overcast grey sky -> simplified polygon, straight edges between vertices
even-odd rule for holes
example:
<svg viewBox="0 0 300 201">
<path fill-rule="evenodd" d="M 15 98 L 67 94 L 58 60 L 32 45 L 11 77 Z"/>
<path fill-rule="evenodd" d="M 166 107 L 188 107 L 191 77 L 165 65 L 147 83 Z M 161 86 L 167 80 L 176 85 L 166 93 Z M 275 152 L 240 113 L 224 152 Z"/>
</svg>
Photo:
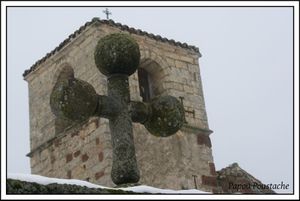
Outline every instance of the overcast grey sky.
<svg viewBox="0 0 300 201">
<path fill-rule="evenodd" d="M 115 21 L 142 30 L 199 47 L 203 56 L 199 60 L 209 125 L 214 132 L 211 136 L 213 147 L 214 162 L 218 170 L 234 162 L 238 162 L 241 167 L 260 180 L 265 183 L 277 183 L 284 182 L 293 185 L 293 102 L 293 9 L 288 7 L 249 8 L 207 8 L 203 7 L 183 8 L 109 8 L 113 14 L 111 18 Z M 25 156 L 29 151 L 29 125 L 28 92 L 27 83 L 23 80 L 22 73 L 38 60 L 53 49 L 69 35 L 86 22 L 95 17 L 105 18 L 103 7 L 83 8 L 10 8 L 8 10 L 7 39 L 7 100 L 8 173 L 30 173 L 29 159 Z M 292 192 L 292 189 L 284 192 Z"/>
</svg>

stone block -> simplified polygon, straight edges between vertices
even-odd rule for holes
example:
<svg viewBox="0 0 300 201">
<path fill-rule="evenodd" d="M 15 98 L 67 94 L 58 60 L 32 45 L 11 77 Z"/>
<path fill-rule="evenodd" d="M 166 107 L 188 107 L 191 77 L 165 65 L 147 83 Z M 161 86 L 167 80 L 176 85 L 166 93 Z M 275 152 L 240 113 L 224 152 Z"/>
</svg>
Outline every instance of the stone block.
<svg viewBox="0 0 300 201">
<path fill-rule="evenodd" d="M 89 157 L 85 152 L 85 154 L 81 156 L 82 162 L 86 162 L 89 158 Z"/>
<path fill-rule="evenodd" d="M 73 171 L 69 170 L 67 172 L 67 178 L 70 179 L 72 178 L 72 172 Z"/>
<path fill-rule="evenodd" d="M 210 148 L 211 148 L 212 144 L 211 146 L 211 142 L 210 137 L 205 134 L 201 134 L 201 133 L 197 135 L 197 141 L 198 145 L 204 145 Z"/>
<path fill-rule="evenodd" d="M 75 154 L 73 154 L 75 158 L 79 156 L 81 153 L 81 151 L 79 150 L 75 152 L 73 153 Z"/>
<path fill-rule="evenodd" d="M 211 162 L 209 163 L 209 167 L 211 175 L 216 176 L 215 164 Z"/>
<path fill-rule="evenodd" d="M 217 187 L 217 181 L 215 176 L 210 176 L 202 175 L 202 184 L 205 185 L 215 187 Z"/>
<path fill-rule="evenodd" d="M 98 154 L 98 158 L 99 162 L 102 162 L 104 157 L 103 152 L 101 152 Z"/>
<path fill-rule="evenodd" d="M 180 60 L 185 62 L 190 63 L 192 64 L 194 61 L 195 60 L 191 57 L 184 56 L 180 56 L 179 58 Z"/>
<path fill-rule="evenodd" d="M 98 171 L 100 172 L 96 172 L 95 175 L 95 180 L 99 180 L 100 178 L 104 176 L 104 171 Z"/>
<path fill-rule="evenodd" d="M 177 60 L 175 60 L 175 67 L 178 68 L 187 68 L 187 63 Z"/>
<path fill-rule="evenodd" d="M 66 155 L 66 163 L 70 162 L 73 158 L 73 154 L 71 153 L 70 153 Z"/>
</svg>

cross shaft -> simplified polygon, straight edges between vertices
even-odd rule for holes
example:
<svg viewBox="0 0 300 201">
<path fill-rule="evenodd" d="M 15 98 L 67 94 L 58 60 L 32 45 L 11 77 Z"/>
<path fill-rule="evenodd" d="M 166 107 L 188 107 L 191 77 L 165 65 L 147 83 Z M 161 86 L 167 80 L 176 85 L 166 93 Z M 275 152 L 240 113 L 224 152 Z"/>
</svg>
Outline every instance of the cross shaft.
<svg viewBox="0 0 300 201">
<path fill-rule="evenodd" d="M 113 114 L 109 119 L 109 125 L 111 132 L 111 139 L 113 150 L 113 161 L 111 175 L 112 179 L 115 184 L 131 183 L 135 183 L 139 181 L 139 172 L 135 155 L 135 149 L 133 140 L 132 123 L 131 117 L 129 113 L 128 106 L 130 98 L 128 79 L 128 75 L 114 75 L 108 78 L 108 96 L 119 106 L 119 111 Z"/>
</svg>

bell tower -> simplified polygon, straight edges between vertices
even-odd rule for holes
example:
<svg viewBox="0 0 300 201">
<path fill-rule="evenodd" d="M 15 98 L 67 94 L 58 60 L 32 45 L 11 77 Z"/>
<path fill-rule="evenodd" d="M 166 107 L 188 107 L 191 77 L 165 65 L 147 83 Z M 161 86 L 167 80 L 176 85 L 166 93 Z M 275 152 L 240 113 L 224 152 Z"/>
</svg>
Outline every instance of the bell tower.
<svg viewBox="0 0 300 201">
<path fill-rule="evenodd" d="M 32 174 L 37 174 L 50 177 L 79 179 L 107 186 L 114 186 L 110 176 L 112 163 L 112 151 L 109 122 L 106 118 L 94 116 L 84 120 L 75 122 L 69 119 L 56 117 L 51 110 L 50 103 L 50 96 L 53 89 L 58 80 L 68 76 L 72 73 L 75 77 L 88 83 L 94 88 L 97 94 L 107 95 L 107 78 L 98 71 L 94 58 L 94 53 L 98 40 L 112 33 L 123 33 L 128 34 L 139 44 L 140 56 L 140 63 L 137 71 L 129 77 L 130 98 L 134 101 L 148 102 L 157 96 L 174 96 L 184 108 L 184 123 L 180 130 L 168 138 L 154 136 L 141 124 L 133 123 L 133 133 L 137 162 L 140 173 L 140 179 L 139 183 L 160 188 L 185 189 L 195 188 L 208 191 L 213 191 L 217 189 L 216 174 L 213 159 L 210 137 L 211 131 L 208 124 L 201 81 L 199 62 L 201 55 L 198 48 L 123 25 L 110 20 L 101 20 L 94 18 L 73 33 L 56 48 L 34 64 L 30 69 L 24 72 L 24 79 L 28 82 L 29 94 L 30 124 L 30 138 L 31 152 L 27 154 L 30 158 Z"/>
</svg>

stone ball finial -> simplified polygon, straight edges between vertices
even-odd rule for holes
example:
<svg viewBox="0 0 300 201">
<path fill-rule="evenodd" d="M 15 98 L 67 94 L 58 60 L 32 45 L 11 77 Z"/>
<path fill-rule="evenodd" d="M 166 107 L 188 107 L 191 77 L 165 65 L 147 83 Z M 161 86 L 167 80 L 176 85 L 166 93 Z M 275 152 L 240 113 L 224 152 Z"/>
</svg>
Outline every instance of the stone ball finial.
<svg viewBox="0 0 300 201">
<path fill-rule="evenodd" d="M 54 87 L 50 96 L 50 104 L 52 112 L 58 117 L 63 117 L 75 121 L 82 121 L 87 119 L 95 113 L 97 107 L 98 101 L 98 96 L 96 92 L 92 86 L 88 83 L 78 79 L 73 78 L 69 79 L 59 80 Z"/>
<path fill-rule="evenodd" d="M 155 136 L 162 137 L 167 137 L 176 133 L 182 126 L 184 122 L 184 110 L 181 103 L 174 97 L 170 96 L 160 96 L 155 98 L 151 101 L 150 106 L 151 114 L 147 121 L 144 124 L 148 131 Z"/>
<path fill-rule="evenodd" d="M 129 76 L 135 72 L 139 65 L 140 57 L 140 52 L 139 47 L 136 41 L 132 37 L 127 34 L 115 33 L 116 34 L 111 34 L 104 37 L 99 40 L 94 53 L 94 57 L 97 68 L 99 69 L 101 73 L 107 76 L 114 74 L 125 74 Z"/>
</svg>

